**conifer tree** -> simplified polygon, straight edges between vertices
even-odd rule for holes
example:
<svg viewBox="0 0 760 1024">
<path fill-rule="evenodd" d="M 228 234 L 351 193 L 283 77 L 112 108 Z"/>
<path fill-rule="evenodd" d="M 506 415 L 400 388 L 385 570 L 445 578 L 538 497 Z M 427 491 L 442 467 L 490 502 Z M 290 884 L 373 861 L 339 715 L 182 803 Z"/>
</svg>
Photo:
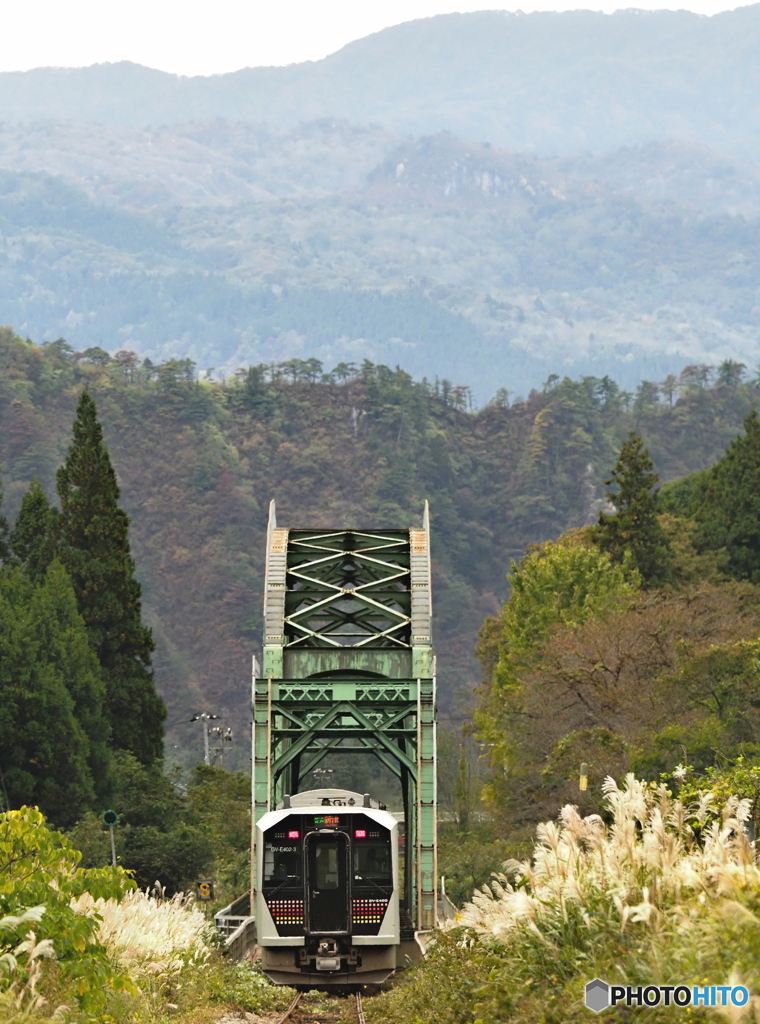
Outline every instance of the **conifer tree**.
<svg viewBox="0 0 760 1024">
<path fill-rule="evenodd" d="M 73 441 L 56 481 L 61 502 L 60 548 L 62 558 L 72 580 L 80 613 L 88 629 L 90 642 L 100 661 L 106 688 L 106 711 L 112 746 L 132 752 L 143 764 L 161 756 L 165 707 L 155 689 L 151 660 L 154 644 L 151 631 L 141 623 L 141 586 L 135 578 L 128 538 L 128 517 L 118 504 L 119 490 L 91 395 L 85 390 L 80 399 L 73 428 Z"/>
<path fill-rule="evenodd" d="M 7 541 L 8 535 L 8 525 L 6 517 L 2 513 L 2 506 L 3 494 L 2 481 L 0 478 L 0 562 L 8 559 L 9 555 L 9 550 Z"/>
<path fill-rule="evenodd" d="M 23 498 L 21 506 L 9 539 L 9 548 L 13 555 L 22 564 L 25 576 L 37 584 L 42 582 L 55 555 L 56 549 L 55 537 L 57 521 L 56 511 L 50 504 L 37 478 L 34 478 Z"/>
<path fill-rule="evenodd" d="M 106 693 L 100 664 L 88 641 L 87 629 L 77 609 L 76 597 L 69 576 L 57 557 L 50 566 L 41 585 L 35 587 L 29 603 L 31 631 L 37 643 L 40 655 L 57 673 L 71 697 L 73 714 L 87 741 L 86 761 L 96 794 L 104 804 L 110 796 L 113 779 L 111 753 L 109 747 L 109 727 L 106 715 Z"/>
<path fill-rule="evenodd" d="M 698 542 L 702 548 L 719 550 L 723 567 L 730 576 L 756 583 L 760 582 L 760 418 L 754 409 L 744 420 L 744 434 L 733 439 L 724 455 L 699 481 L 695 517 L 699 525 Z"/>
<path fill-rule="evenodd" d="M 608 487 L 607 497 L 616 510 L 613 514 L 601 511 L 594 538 L 601 549 L 607 551 L 615 562 L 622 563 L 628 559 L 632 568 L 637 569 L 645 586 L 661 586 L 672 578 L 672 555 L 669 541 L 657 518 L 658 505 L 657 476 L 650 457 L 641 437 L 632 430 L 622 448 L 611 478 L 605 481 Z"/>
<path fill-rule="evenodd" d="M 87 737 L 75 714 L 74 701 L 68 691 L 59 657 L 72 668 L 69 653 L 54 647 L 68 644 L 71 638 L 57 634 L 54 625 L 45 639 L 37 635 L 41 622 L 53 620 L 45 593 L 34 595 L 35 587 L 22 574 L 20 568 L 11 566 L 0 572 L 0 758 L 4 787 L 3 797 L 14 809 L 24 804 L 37 805 L 59 826 L 69 826 L 93 805 L 95 795 L 92 777 L 88 764 L 89 748 Z M 37 599 L 34 615 L 31 609 L 36 595 Z M 81 638 L 86 636 L 80 622 Z"/>
</svg>

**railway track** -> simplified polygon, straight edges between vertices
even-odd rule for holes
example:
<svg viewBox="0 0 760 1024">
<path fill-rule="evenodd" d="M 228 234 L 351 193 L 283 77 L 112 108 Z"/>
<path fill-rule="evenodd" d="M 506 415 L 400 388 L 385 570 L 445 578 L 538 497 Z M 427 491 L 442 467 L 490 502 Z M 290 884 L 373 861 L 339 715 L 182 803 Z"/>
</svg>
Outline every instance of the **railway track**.
<svg viewBox="0 0 760 1024">
<path fill-rule="evenodd" d="M 309 1005 L 308 994 L 299 992 L 282 1015 L 275 1024 L 349 1024 L 348 1015 L 343 1013 L 337 1013 L 335 1008 L 324 1009 Z M 366 1024 L 362 1003 L 361 995 L 358 991 L 353 994 L 354 1007 L 354 1019 L 350 1024 Z M 344 1001 L 349 1003 L 349 997 Z M 337 1002 L 334 998 L 331 1002 Z"/>
</svg>

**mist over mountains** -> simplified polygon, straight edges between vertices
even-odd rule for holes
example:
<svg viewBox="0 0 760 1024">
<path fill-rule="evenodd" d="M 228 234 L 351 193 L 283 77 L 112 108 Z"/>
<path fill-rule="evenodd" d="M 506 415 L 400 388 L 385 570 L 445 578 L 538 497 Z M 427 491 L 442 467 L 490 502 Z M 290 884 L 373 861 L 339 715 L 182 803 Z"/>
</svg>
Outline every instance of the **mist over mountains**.
<svg viewBox="0 0 760 1024">
<path fill-rule="evenodd" d="M 760 112 L 758 108 L 760 4 L 708 18 L 685 12 L 448 15 L 400 25 L 355 42 L 322 61 L 281 68 L 256 68 L 208 78 L 182 78 L 127 63 L 0 74 L 0 321 L 41 342 L 63 336 L 76 348 L 132 349 L 156 361 L 185 356 L 219 373 L 261 361 L 316 357 L 330 366 L 366 359 L 471 386 L 478 401 L 500 388 L 523 394 L 553 373 L 612 375 L 626 386 L 661 378 L 689 362 L 760 361 L 760 220 Z"/>
<path fill-rule="evenodd" d="M 139 126 L 218 118 L 265 122 L 284 128 L 324 116 L 380 125 L 414 136 L 446 129 L 461 137 L 550 156 L 585 150 L 605 152 L 621 146 L 672 138 L 715 146 L 736 155 L 757 157 L 760 152 L 758 94 L 760 71 L 756 57 L 760 43 L 760 5 L 754 5 L 708 18 L 685 11 L 619 11 L 611 16 L 589 11 L 526 14 L 501 12 L 444 15 L 398 25 L 354 42 L 321 61 L 274 68 L 249 68 L 225 75 L 181 77 L 127 63 L 72 69 L 44 69 L 0 75 L 0 120 L 24 122 L 47 118 Z"/>
</svg>

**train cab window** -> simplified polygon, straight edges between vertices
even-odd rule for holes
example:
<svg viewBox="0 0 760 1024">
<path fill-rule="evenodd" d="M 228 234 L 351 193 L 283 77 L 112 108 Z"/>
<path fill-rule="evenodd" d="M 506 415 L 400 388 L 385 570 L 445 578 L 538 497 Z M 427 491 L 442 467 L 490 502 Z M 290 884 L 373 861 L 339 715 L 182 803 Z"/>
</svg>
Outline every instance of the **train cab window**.
<svg viewBox="0 0 760 1024">
<path fill-rule="evenodd" d="M 354 843 L 354 878 L 369 880 L 379 885 L 393 885 L 391 853 L 389 843 L 383 842 L 362 841 Z"/>
<path fill-rule="evenodd" d="M 339 878 L 339 844 L 337 839 L 325 841 L 323 838 L 315 848 L 315 875 L 314 884 L 316 889 L 320 891 L 328 889 L 337 889 L 340 883 Z"/>
<path fill-rule="evenodd" d="M 300 884 L 302 877 L 302 852 L 300 844 L 275 839 L 266 841 L 264 853 L 264 882 L 277 885 L 290 881 L 295 884 Z"/>
</svg>

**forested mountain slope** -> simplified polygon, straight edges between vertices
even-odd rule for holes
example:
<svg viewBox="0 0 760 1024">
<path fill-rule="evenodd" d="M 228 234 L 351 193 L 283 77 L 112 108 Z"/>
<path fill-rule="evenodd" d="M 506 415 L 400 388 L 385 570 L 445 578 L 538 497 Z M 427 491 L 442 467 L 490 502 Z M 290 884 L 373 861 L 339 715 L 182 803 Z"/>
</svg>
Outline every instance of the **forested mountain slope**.
<svg viewBox="0 0 760 1024">
<path fill-rule="evenodd" d="M 760 4 L 706 18 L 686 11 L 447 15 L 403 24 L 355 42 L 322 61 L 280 68 L 255 68 L 207 78 L 183 78 L 129 64 L 0 74 L 0 321 L 41 342 L 65 336 L 75 349 L 129 347 L 152 359 L 187 358 L 230 375 L 242 364 L 315 357 L 328 365 L 359 359 L 399 366 L 416 377 L 438 373 L 471 388 L 482 403 L 500 387 L 523 395 L 555 371 L 613 377 L 628 386 L 677 371 L 685 362 L 758 361 L 760 186 L 757 109 Z"/>
<path fill-rule="evenodd" d="M 87 382 L 95 399 L 121 489 L 121 502 L 132 518 L 130 536 L 148 619 L 157 637 L 156 683 L 169 708 L 167 754 L 194 749 L 195 733 L 181 722 L 203 708 L 226 712 L 240 739 L 235 757 L 245 764 L 251 654 L 259 645 L 265 525 L 269 499 L 276 498 L 280 523 L 296 525 L 414 525 L 427 497 L 432 509 L 436 628 L 442 705 L 447 716 L 466 704 L 479 675 L 471 657 L 483 615 L 494 612 L 505 595 L 509 559 L 520 557 L 527 545 L 594 519 L 622 438 L 633 425 L 644 434 L 662 478 L 671 479 L 714 462 L 738 430 L 747 411 L 758 403 L 758 393 L 740 368 L 727 363 L 716 378 L 700 367 L 626 395 L 610 379 L 549 380 L 545 389 L 510 407 L 504 394 L 480 412 L 467 412 L 467 391 L 444 381 L 415 383 L 406 373 L 371 364 L 338 366 L 330 373 L 313 360 L 294 360 L 241 372 L 225 384 L 194 382 L 191 365 L 174 360 L 155 366 L 127 352 L 113 360 L 101 349 L 78 355 L 62 342 L 38 348 L 4 331 L 0 343 L 0 457 L 6 497 L 4 510 L 12 521 L 31 478 L 38 474 L 48 495 L 54 497 L 53 477 L 68 444 L 77 395 Z"/>
<path fill-rule="evenodd" d="M 364 358 L 400 367 L 418 377 L 436 373 L 472 387 L 481 402 L 501 387 L 523 395 L 553 371 L 614 376 L 627 386 L 678 370 L 686 362 L 757 361 L 760 176 L 757 165 L 685 144 L 653 144 L 605 157 L 580 156 L 549 160 L 470 143 L 445 133 L 408 140 L 380 129 L 324 120 L 284 131 L 255 125 L 209 122 L 146 130 L 68 124 L 0 125 L 0 282 L 0 320 L 41 341 L 65 336 L 74 347 L 134 348 L 153 359 L 184 358 L 231 373 L 242 364 L 314 356 L 329 365 Z"/>
<path fill-rule="evenodd" d="M 606 151 L 619 146 L 670 138 L 699 142 L 756 158 L 759 153 L 756 97 L 759 84 L 756 55 L 760 41 L 760 6 L 753 5 L 707 18 L 688 12 L 624 10 L 611 15 L 588 11 L 525 14 L 501 12 L 444 15 L 399 25 L 352 43 L 323 60 L 278 68 L 252 68 L 207 78 L 184 78 L 126 63 L 79 69 L 45 69 L 0 75 L 0 120 L 8 122 L 54 118 L 136 126 L 221 117 L 291 126 L 309 118 L 342 117 L 416 135 L 446 129 L 467 137 L 549 155 L 587 150 Z"/>
</svg>

